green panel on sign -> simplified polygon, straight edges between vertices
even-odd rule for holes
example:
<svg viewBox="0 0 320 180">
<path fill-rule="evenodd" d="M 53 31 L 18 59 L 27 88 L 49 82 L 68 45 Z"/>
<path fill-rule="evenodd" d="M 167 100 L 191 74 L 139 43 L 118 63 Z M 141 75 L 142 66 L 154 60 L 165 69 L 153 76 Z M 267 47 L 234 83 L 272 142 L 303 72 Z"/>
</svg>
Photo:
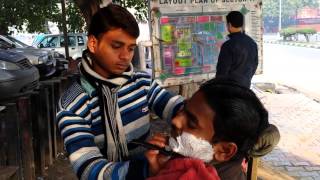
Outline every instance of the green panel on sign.
<svg viewBox="0 0 320 180">
<path fill-rule="evenodd" d="M 178 51 L 177 56 L 182 57 L 187 56 L 191 56 L 192 54 L 190 50 L 192 47 L 192 46 L 191 42 L 186 41 L 183 39 L 182 39 L 178 42 L 178 46 L 179 52 Z"/>
<path fill-rule="evenodd" d="M 208 23 L 204 23 L 204 30 L 206 31 L 210 31 L 210 24 Z"/>
<path fill-rule="evenodd" d="M 216 27 L 216 25 L 213 21 L 211 24 L 210 22 L 210 30 L 211 32 L 215 31 Z"/>
<path fill-rule="evenodd" d="M 185 67 L 192 66 L 192 59 L 188 58 L 178 58 L 177 57 L 176 62 L 178 62 L 178 65 L 182 67 Z"/>
<path fill-rule="evenodd" d="M 165 25 L 161 27 L 161 36 L 162 40 L 169 43 L 172 42 L 172 26 L 170 25 Z"/>
<path fill-rule="evenodd" d="M 216 35 L 216 39 L 221 40 L 223 39 L 223 36 L 221 32 L 217 32 Z"/>
</svg>

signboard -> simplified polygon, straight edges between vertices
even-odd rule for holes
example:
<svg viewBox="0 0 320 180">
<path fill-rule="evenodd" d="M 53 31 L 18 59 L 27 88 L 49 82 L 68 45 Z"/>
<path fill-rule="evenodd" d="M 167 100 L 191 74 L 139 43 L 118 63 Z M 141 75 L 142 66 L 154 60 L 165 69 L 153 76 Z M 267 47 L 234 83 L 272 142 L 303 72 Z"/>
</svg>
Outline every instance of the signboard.
<svg viewBox="0 0 320 180">
<path fill-rule="evenodd" d="M 195 82 L 204 81 L 214 77 L 220 48 L 223 43 L 228 37 L 225 17 L 230 11 L 235 10 L 242 12 L 245 16 L 245 31 L 250 36 L 258 43 L 259 47 L 260 64 L 257 71 L 261 72 L 261 62 L 262 23 L 261 12 L 262 0 L 151 0 L 149 5 L 151 10 L 150 18 L 151 32 L 151 36 L 153 47 L 154 63 L 154 76 L 163 86 L 177 85 Z"/>
</svg>

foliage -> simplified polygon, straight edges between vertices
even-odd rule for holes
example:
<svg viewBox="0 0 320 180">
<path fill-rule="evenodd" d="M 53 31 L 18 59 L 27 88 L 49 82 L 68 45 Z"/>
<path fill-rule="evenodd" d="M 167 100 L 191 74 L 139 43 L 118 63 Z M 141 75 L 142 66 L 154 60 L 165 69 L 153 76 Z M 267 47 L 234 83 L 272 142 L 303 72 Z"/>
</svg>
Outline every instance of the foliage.
<svg viewBox="0 0 320 180">
<path fill-rule="evenodd" d="M 307 42 L 309 42 L 309 36 L 317 33 L 318 32 L 314 29 L 310 28 L 285 28 L 280 31 L 280 36 L 282 36 L 284 40 L 290 40 L 297 39 L 296 36 L 300 34 L 304 36 Z"/>
<path fill-rule="evenodd" d="M 0 34 L 8 34 L 8 27 L 14 27 L 19 31 L 23 30 L 23 25 L 26 25 L 26 30 L 29 32 L 48 32 L 48 28 L 46 25 L 49 21 L 58 23 L 59 28 L 61 31 L 62 23 L 62 13 L 59 7 L 61 7 L 61 0 L 52 0 L 48 1 L 40 0 L 0 0 Z M 84 20 L 81 15 L 78 7 L 74 5 L 73 1 L 68 1 L 66 7 L 68 30 L 70 32 L 82 32 L 84 25 Z"/>
<path fill-rule="evenodd" d="M 263 16 L 268 17 L 278 17 L 279 13 L 279 0 L 263 0 Z"/>
<path fill-rule="evenodd" d="M 52 0 L 48 3 L 47 1 L 39 0 L 0 0 L 0 34 L 4 34 L 8 33 L 8 27 L 12 26 L 19 30 L 22 30 L 22 26 L 25 24 L 28 31 L 33 32 L 39 31 L 44 32 L 46 31 L 45 22 L 49 20 L 54 22 L 54 18 L 58 11 L 58 7 L 56 1 L 58 0 Z"/>
<path fill-rule="evenodd" d="M 280 34 L 280 36 L 283 36 L 284 40 L 290 39 L 292 36 L 296 35 L 297 31 L 295 28 L 284 28 L 286 29 L 281 29 Z"/>
<path fill-rule="evenodd" d="M 317 31 L 315 29 L 311 28 L 305 28 L 301 29 L 297 29 L 297 33 L 302 34 L 311 34 L 312 35 L 317 33 Z"/>
<path fill-rule="evenodd" d="M 46 25 L 49 21 L 58 23 L 58 26 L 61 32 L 62 30 L 62 23 L 61 0 L 52 0 L 48 1 L 40 0 L 0 0 L 0 34 L 8 34 L 8 27 L 14 27 L 19 31 L 23 30 L 23 25 L 26 25 L 26 30 L 31 33 L 34 32 L 48 32 L 48 28 Z M 73 0 L 68 0 L 66 6 L 67 22 L 68 32 L 83 32 L 84 30 L 85 21 L 80 11 L 79 7 L 75 4 Z M 140 21 L 147 21 L 147 12 L 148 1 L 144 0 L 133 0 L 129 1 L 121 0 L 113 0 L 113 2 L 117 3 L 127 8 L 132 8 L 135 10 L 135 14 L 136 18 Z M 85 0 L 87 1 L 91 1 L 98 4 L 109 0 Z"/>
<path fill-rule="evenodd" d="M 147 21 L 148 13 L 147 9 L 148 5 L 148 0 L 128 0 L 130 1 L 126 0 L 113 0 L 113 3 L 116 3 L 124 7 L 129 8 L 133 8 L 135 11 L 134 15 L 138 21 L 143 22 Z"/>
<path fill-rule="evenodd" d="M 68 1 L 66 5 L 67 22 L 68 32 L 83 32 L 85 31 L 84 26 L 85 28 L 85 21 L 80 12 L 80 10 L 75 4 L 73 1 Z M 59 23 L 60 26 L 63 26 L 61 25 L 63 24 Z M 62 22 L 61 20 L 60 22 Z M 60 29 L 62 29 L 61 27 Z"/>
<path fill-rule="evenodd" d="M 309 36 L 317 33 L 318 32 L 314 29 L 310 28 L 307 28 L 303 29 L 299 29 L 297 30 L 297 34 L 301 34 L 304 35 L 305 38 L 308 43 L 309 41 Z"/>
<path fill-rule="evenodd" d="M 289 18 L 293 17 L 297 15 L 298 10 L 304 7 L 313 7 L 317 8 L 319 7 L 319 3 L 318 0 L 281 0 L 282 1 L 282 15 L 283 19 Z M 263 16 L 268 17 L 279 17 L 279 0 L 263 0 Z"/>
</svg>

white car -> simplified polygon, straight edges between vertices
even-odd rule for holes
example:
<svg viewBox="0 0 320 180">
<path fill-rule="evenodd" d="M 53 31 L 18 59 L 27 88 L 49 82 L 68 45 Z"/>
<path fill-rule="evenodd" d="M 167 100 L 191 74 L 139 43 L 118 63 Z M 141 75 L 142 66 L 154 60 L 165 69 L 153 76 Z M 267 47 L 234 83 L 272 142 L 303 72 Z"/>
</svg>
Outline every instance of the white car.
<svg viewBox="0 0 320 180">
<path fill-rule="evenodd" d="M 32 46 L 43 49 L 52 50 L 56 51 L 64 55 L 65 55 L 64 39 L 64 35 L 62 34 L 46 34 L 39 38 L 33 42 Z M 71 59 L 77 60 L 81 59 L 83 50 L 85 50 L 87 46 L 86 41 L 87 43 L 87 35 L 83 33 L 68 33 L 68 40 L 69 56 L 73 58 Z"/>
</svg>

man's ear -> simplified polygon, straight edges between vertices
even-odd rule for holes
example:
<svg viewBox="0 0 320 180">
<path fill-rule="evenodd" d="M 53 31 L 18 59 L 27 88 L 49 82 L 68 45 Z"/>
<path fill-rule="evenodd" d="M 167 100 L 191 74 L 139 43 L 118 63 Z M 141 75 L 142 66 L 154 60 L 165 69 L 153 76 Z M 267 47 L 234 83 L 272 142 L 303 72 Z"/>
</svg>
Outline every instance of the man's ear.
<svg viewBox="0 0 320 180">
<path fill-rule="evenodd" d="M 214 145 L 214 159 L 219 162 L 223 162 L 228 161 L 237 153 L 237 149 L 238 149 L 236 144 L 232 142 L 220 142 Z"/>
<path fill-rule="evenodd" d="M 98 41 L 96 37 L 93 35 L 89 35 L 88 38 L 87 46 L 89 50 L 91 53 L 95 53 L 96 49 L 98 45 Z"/>
</svg>

